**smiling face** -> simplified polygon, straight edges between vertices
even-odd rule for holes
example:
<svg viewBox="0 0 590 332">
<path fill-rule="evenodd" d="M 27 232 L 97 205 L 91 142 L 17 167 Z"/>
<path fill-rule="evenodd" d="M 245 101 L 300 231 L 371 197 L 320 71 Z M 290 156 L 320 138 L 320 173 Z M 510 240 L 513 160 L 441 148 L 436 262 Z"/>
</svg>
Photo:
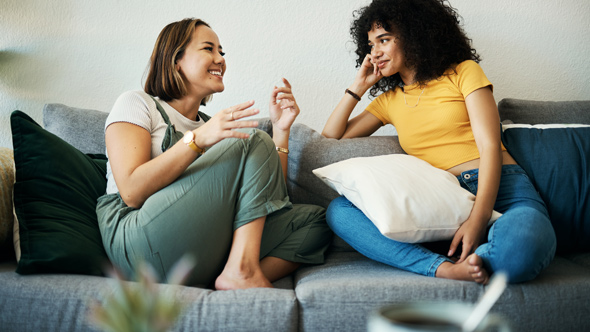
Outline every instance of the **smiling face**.
<svg viewBox="0 0 590 332">
<path fill-rule="evenodd" d="M 405 84 L 412 84 L 414 77 L 414 71 L 405 66 L 405 58 L 398 38 L 396 38 L 394 34 L 386 30 L 379 25 L 373 24 L 372 28 L 368 33 L 369 44 L 371 47 L 371 53 L 372 63 L 377 64 L 380 71 L 383 76 L 388 77 L 399 73 Z"/>
<path fill-rule="evenodd" d="M 224 55 L 217 35 L 212 29 L 204 25 L 200 25 L 194 31 L 190 42 L 184 51 L 181 58 L 176 63 L 176 69 L 181 73 L 187 89 L 187 94 L 203 98 L 214 93 L 224 91 L 223 76 L 226 69 Z"/>
</svg>

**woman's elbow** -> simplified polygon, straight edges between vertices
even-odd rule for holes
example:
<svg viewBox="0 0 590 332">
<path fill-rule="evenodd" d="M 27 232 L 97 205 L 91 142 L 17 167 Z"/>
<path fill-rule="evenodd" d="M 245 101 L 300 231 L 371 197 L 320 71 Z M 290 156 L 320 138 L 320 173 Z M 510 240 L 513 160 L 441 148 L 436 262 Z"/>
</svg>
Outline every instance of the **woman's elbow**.
<svg viewBox="0 0 590 332">
<path fill-rule="evenodd" d="M 321 133 L 321 135 L 327 138 L 339 139 L 342 138 L 342 134 L 338 135 L 336 132 L 324 129 Z"/>
<path fill-rule="evenodd" d="M 321 134 L 323 137 L 328 138 L 337 138 L 335 137 L 332 135 L 330 135 L 330 133 L 323 131 L 322 130 Z"/>
<path fill-rule="evenodd" d="M 145 201 L 146 200 L 132 190 L 124 190 L 124 189 L 119 191 L 119 193 L 124 203 L 129 207 L 133 208 L 138 209 L 142 206 Z"/>
</svg>

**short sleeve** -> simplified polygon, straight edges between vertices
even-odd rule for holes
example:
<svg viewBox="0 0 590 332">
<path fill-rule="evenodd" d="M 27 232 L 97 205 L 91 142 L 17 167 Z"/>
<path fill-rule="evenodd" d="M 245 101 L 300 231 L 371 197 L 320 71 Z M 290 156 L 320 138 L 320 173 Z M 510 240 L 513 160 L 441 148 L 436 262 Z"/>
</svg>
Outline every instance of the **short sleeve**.
<svg viewBox="0 0 590 332">
<path fill-rule="evenodd" d="M 457 82 L 455 83 L 459 88 L 464 97 L 481 88 L 489 86 L 493 92 L 493 86 L 486 76 L 483 70 L 479 64 L 472 60 L 468 60 L 459 64 L 456 68 L 457 75 L 456 78 Z"/>
<path fill-rule="evenodd" d="M 125 122 L 137 125 L 152 133 L 153 130 L 152 120 L 154 109 L 157 113 L 157 109 L 154 102 L 149 103 L 147 99 L 150 96 L 140 91 L 128 91 L 119 96 L 107 118 L 105 125 L 105 130 L 111 123 L 121 122 Z"/>
<path fill-rule="evenodd" d="M 385 125 L 391 123 L 387 110 L 388 110 L 387 103 L 388 105 L 388 100 L 387 95 L 391 92 L 389 91 L 380 95 L 367 106 L 366 111 L 367 111 L 375 116 Z"/>
</svg>

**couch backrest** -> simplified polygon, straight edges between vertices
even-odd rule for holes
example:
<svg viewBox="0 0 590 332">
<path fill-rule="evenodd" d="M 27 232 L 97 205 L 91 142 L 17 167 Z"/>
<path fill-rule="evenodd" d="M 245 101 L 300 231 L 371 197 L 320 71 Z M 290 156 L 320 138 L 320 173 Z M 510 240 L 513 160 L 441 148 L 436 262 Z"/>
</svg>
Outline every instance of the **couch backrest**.
<svg viewBox="0 0 590 332">
<path fill-rule="evenodd" d="M 501 121 L 509 120 L 514 123 L 535 125 L 538 124 L 590 124 L 590 100 L 576 101 L 560 101 L 556 102 L 548 101 L 536 101 L 507 98 L 501 100 L 498 105 Z"/>
<path fill-rule="evenodd" d="M 296 203 L 315 204 L 325 207 L 338 196 L 337 192 L 330 188 L 311 172 L 315 169 L 326 166 L 333 163 L 355 157 L 363 157 L 399 153 L 404 153 L 399 143 L 397 136 L 375 136 L 360 138 L 338 140 L 327 138 L 305 125 L 296 123 L 291 129 L 288 177 L 287 185 L 292 202 Z"/>
<path fill-rule="evenodd" d="M 311 172 L 315 169 L 339 161 L 351 158 L 397 153 L 404 153 L 396 136 L 374 136 L 362 138 L 335 140 L 326 138 L 304 124 L 296 123 L 291 130 L 288 179 L 287 186 L 293 203 L 312 203 L 326 207 L 338 194 L 326 185 Z M 60 104 L 47 104 L 43 111 L 43 120 L 45 128 L 63 139 L 84 153 L 105 153 L 104 126 L 108 113 L 95 110 L 75 108 Z M 543 102 L 514 99 L 504 99 L 498 104 L 501 120 L 510 120 L 515 123 L 541 124 L 550 123 L 575 123 L 590 124 L 590 101 Z M 271 134 L 271 126 L 269 118 L 262 118 L 260 122 L 259 128 Z"/>
<path fill-rule="evenodd" d="M 71 107 L 61 104 L 45 104 L 43 111 L 43 122 L 44 128 L 61 138 L 79 150 L 84 153 L 101 154 L 105 154 L 105 148 L 104 127 L 108 113 L 95 110 Z"/>
<path fill-rule="evenodd" d="M 43 122 L 44 128 L 61 138 L 79 150 L 84 153 L 97 154 L 105 154 L 105 147 L 104 126 L 109 113 L 96 110 L 72 107 L 61 104 L 53 103 L 44 105 L 43 114 Z M 260 119 L 258 128 L 270 133 L 272 128 L 269 118 Z"/>
</svg>

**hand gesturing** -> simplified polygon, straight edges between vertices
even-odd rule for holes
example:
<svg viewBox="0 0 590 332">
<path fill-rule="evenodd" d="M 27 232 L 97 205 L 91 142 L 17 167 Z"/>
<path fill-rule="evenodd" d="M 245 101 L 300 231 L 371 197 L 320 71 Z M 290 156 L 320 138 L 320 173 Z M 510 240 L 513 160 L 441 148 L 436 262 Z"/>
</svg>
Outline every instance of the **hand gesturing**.
<svg viewBox="0 0 590 332">
<path fill-rule="evenodd" d="M 233 130 L 239 128 L 250 128 L 258 126 L 258 121 L 237 121 L 237 120 L 260 113 L 258 109 L 251 109 L 250 107 L 254 105 L 254 101 L 248 101 L 223 110 L 219 112 L 208 121 L 196 130 L 197 132 L 195 142 L 199 147 L 208 147 L 213 145 L 226 138 L 234 137 L 244 139 L 249 137 L 248 134 Z"/>
<path fill-rule="evenodd" d="M 269 109 L 270 117 L 273 126 L 273 130 L 289 131 L 291 126 L 294 122 L 300 111 L 293 95 L 290 83 L 284 77 L 282 80 L 285 85 L 284 87 L 274 87 L 272 91 Z"/>
</svg>

